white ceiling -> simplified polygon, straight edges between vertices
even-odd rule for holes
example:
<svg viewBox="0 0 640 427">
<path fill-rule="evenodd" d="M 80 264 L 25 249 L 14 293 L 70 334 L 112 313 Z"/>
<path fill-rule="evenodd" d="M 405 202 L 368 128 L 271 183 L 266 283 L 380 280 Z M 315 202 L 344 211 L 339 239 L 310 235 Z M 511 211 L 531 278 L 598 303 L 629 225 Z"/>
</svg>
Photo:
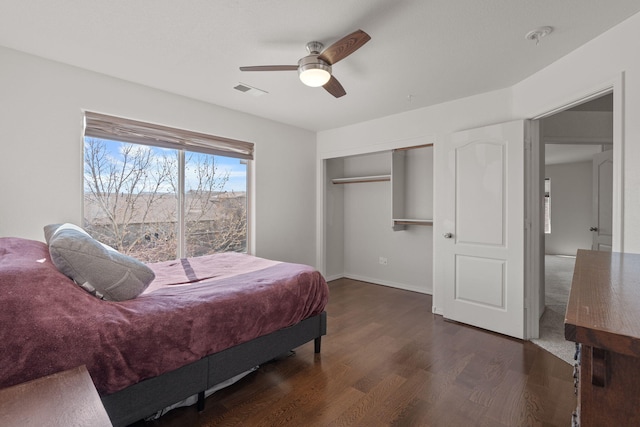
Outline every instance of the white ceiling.
<svg viewBox="0 0 640 427">
<path fill-rule="evenodd" d="M 428 0 L 181 0 L 0 0 L 0 45 L 40 56 L 314 131 L 338 127 L 510 86 L 541 69 L 634 14 L 640 11 L 640 0 Z M 298 80 L 296 72 L 240 72 L 237 67 L 247 65 L 295 64 L 306 52 L 305 43 L 316 39 L 327 46 L 356 29 L 363 29 L 373 38 L 359 50 L 333 67 L 333 73 L 346 89 L 347 95 L 337 100 L 320 88 L 307 88 Z M 553 26 L 554 32 L 537 45 L 524 37 L 529 30 L 544 25 Z M 268 95 L 256 97 L 232 89 L 240 82 L 267 91 Z"/>
</svg>

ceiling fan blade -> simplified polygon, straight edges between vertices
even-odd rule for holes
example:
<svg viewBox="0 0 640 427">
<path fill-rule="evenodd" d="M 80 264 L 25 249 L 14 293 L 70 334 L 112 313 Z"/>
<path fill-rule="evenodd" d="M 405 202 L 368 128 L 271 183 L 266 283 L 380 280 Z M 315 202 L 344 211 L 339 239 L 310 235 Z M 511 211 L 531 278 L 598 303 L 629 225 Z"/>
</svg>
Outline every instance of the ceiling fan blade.
<svg viewBox="0 0 640 427">
<path fill-rule="evenodd" d="M 339 82 L 334 76 L 331 76 L 330 80 L 322 87 L 326 90 L 332 95 L 337 98 L 341 97 L 347 94 L 346 93 L 346 92 L 342 85 Z"/>
<path fill-rule="evenodd" d="M 367 33 L 361 30 L 358 30 L 344 37 L 333 44 L 323 51 L 319 56 L 319 58 L 331 65 L 332 65 L 343 59 L 354 52 L 368 42 L 371 38 Z"/>
<path fill-rule="evenodd" d="M 298 65 L 272 65 L 270 66 L 246 66 L 240 67 L 240 71 L 294 71 L 298 70 Z"/>
</svg>

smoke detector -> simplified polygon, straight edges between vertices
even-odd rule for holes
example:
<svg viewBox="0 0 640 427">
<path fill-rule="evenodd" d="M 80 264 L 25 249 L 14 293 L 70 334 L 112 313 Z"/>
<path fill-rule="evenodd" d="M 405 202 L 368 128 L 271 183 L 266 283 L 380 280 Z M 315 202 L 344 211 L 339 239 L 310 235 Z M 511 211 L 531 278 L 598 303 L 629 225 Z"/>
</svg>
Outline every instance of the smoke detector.
<svg viewBox="0 0 640 427">
<path fill-rule="evenodd" d="M 536 42 L 536 46 L 539 43 L 540 39 L 550 34 L 553 30 L 553 28 L 549 26 L 542 26 L 544 27 L 539 27 L 535 29 L 528 32 L 525 36 L 526 40 L 531 40 Z"/>
</svg>

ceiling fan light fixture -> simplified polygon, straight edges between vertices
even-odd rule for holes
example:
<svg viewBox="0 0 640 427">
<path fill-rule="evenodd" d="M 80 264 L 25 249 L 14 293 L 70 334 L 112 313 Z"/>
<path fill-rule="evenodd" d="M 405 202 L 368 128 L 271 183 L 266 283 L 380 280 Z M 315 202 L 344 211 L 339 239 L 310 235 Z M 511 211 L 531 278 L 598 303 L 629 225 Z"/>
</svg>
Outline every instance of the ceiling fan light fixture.
<svg viewBox="0 0 640 427">
<path fill-rule="evenodd" d="M 302 58 L 299 62 L 299 68 L 298 68 L 300 80 L 306 85 L 312 87 L 318 87 L 323 86 L 331 79 L 331 66 L 320 59 L 317 58 L 317 55 L 312 55 Z"/>
<path fill-rule="evenodd" d="M 305 70 L 301 70 L 299 74 L 300 80 L 306 85 L 312 87 L 318 87 L 322 86 L 328 82 L 331 76 L 327 70 L 320 68 L 310 68 Z"/>
</svg>

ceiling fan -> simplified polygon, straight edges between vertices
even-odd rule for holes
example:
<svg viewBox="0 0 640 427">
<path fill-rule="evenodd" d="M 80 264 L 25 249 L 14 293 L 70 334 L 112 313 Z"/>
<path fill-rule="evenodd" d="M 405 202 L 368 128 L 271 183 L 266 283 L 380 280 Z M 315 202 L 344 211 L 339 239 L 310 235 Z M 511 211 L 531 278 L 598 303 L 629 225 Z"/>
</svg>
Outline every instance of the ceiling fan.
<svg viewBox="0 0 640 427">
<path fill-rule="evenodd" d="M 322 42 L 314 41 L 307 43 L 306 47 L 309 54 L 298 61 L 298 65 L 245 66 L 240 68 L 241 71 L 298 71 L 300 80 L 305 84 L 312 87 L 317 87 L 321 86 L 336 98 L 343 96 L 347 93 L 339 82 L 331 73 L 332 65 L 343 59 L 354 52 L 368 42 L 371 38 L 367 33 L 361 30 L 357 30 L 334 43 L 325 50 Z"/>
</svg>

